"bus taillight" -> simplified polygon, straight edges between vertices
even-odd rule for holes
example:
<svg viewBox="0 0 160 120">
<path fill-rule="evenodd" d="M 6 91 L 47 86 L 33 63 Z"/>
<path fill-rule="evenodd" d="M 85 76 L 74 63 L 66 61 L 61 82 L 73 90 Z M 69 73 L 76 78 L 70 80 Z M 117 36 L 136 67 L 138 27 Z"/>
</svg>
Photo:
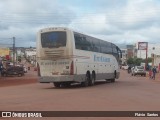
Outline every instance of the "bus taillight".
<svg viewBox="0 0 160 120">
<path fill-rule="evenodd" d="M 74 64 L 72 60 L 70 68 L 70 75 L 73 75 L 74 73 Z"/>
</svg>

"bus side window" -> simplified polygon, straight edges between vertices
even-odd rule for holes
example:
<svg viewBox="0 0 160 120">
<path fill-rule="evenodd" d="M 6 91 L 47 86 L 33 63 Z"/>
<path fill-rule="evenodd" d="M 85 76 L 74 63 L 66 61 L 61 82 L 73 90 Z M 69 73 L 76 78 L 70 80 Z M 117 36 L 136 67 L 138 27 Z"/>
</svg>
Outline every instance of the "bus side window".
<svg viewBox="0 0 160 120">
<path fill-rule="evenodd" d="M 89 51 L 93 51 L 92 41 L 93 40 L 88 37 L 84 37 L 86 41 L 87 47 L 88 52 Z"/>
<path fill-rule="evenodd" d="M 100 52 L 100 41 L 94 38 L 93 39 L 93 51 L 96 52 Z"/>
<path fill-rule="evenodd" d="M 101 43 L 101 52 L 107 54 L 111 54 L 112 52 L 112 50 L 111 43 L 104 41 L 99 42 Z"/>
<path fill-rule="evenodd" d="M 75 45 L 76 49 L 82 49 L 82 40 L 80 36 L 76 34 L 74 35 L 75 41 Z"/>
<path fill-rule="evenodd" d="M 84 50 L 91 51 L 92 51 L 92 42 L 87 36 L 76 34 L 74 34 L 75 42 L 76 49 Z"/>
</svg>

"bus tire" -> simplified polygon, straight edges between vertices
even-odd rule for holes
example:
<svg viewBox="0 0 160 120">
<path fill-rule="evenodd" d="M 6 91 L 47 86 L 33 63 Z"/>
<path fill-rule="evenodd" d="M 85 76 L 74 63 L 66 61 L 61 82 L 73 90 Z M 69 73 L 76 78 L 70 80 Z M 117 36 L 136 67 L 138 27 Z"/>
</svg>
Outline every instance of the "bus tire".
<svg viewBox="0 0 160 120">
<path fill-rule="evenodd" d="M 116 78 L 116 70 L 114 73 L 114 78 L 112 79 L 111 80 L 112 83 L 114 83 Z"/>
<path fill-rule="evenodd" d="M 83 87 L 87 87 L 89 85 L 90 77 L 89 73 L 87 73 L 85 77 L 85 81 L 83 82 L 81 82 L 81 86 Z"/>
<path fill-rule="evenodd" d="M 110 80 L 112 81 L 110 82 L 114 83 L 115 82 L 115 78 Z"/>
<path fill-rule="evenodd" d="M 56 82 L 53 83 L 55 87 L 59 88 L 61 84 L 62 83 Z"/>
<path fill-rule="evenodd" d="M 71 82 L 64 82 L 60 85 L 62 85 L 62 87 L 70 87 L 71 86 Z"/>
<path fill-rule="evenodd" d="M 96 83 L 95 82 L 96 77 L 95 72 L 92 72 L 92 76 L 89 82 L 89 85 L 92 86 Z"/>
</svg>

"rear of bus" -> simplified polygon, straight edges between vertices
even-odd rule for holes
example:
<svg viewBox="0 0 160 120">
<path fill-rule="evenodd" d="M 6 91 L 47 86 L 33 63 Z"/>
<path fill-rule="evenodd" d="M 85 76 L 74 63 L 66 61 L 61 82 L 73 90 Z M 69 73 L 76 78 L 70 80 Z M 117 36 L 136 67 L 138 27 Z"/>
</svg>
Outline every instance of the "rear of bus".
<svg viewBox="0 0 160 120">
<path fill-rule="evenodd" d="M 41 83 L 49 83 L 51 82 L 57 84 L 55 83 L 69 82 L 73 81 L 74 68 L 73 65 L 73 56 L 72 58 L 73 50 L 72 51 L 73 42 L 72 37 L 73 39 L 72 31 L 69 30 L 65 28 L 47 28 L 39 31 L 37 37 L 37 54 L 38 70 L 38 74 L 40 78 L 39 81 Z"/>
</svg>

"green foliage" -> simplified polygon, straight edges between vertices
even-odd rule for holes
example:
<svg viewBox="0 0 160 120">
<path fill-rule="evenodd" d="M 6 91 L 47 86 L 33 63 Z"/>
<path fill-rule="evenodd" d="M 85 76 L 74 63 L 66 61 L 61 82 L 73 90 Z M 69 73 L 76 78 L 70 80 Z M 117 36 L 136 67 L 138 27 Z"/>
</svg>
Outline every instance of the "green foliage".
<svg viewBox="0 0 160 120">
<path fill-rule="evenodd" d="M 19 57 L 17 58 L 20 63 L 21 61 L 21 56 L 17 56 Z"/>
<path fill-rule="evenodd" d="M 134 58 L 130 58 L 127 60 L 127 64 L 134 64 Z"/>
<path fill-rule="evenodd" d="M 152 58 L 148 58 L 148 63 L 151 63 L 152 62 Z"/>
<path fill-rule="evenodd" d="M 127 64 L 130 64 L 139 65 L 143 62 L 144 64 L 146 61 L 146 59 L 138 58 L 130 58 L 127 60 Z M 148 58 L 148 63 L 152 62 L 152 58 Z"/>
<path fill-rule="evenodd" d="M 143 60 L 142 58 L 136 58 L 135 61 L 135 65 L 140 65 Z"/>
</svg>

